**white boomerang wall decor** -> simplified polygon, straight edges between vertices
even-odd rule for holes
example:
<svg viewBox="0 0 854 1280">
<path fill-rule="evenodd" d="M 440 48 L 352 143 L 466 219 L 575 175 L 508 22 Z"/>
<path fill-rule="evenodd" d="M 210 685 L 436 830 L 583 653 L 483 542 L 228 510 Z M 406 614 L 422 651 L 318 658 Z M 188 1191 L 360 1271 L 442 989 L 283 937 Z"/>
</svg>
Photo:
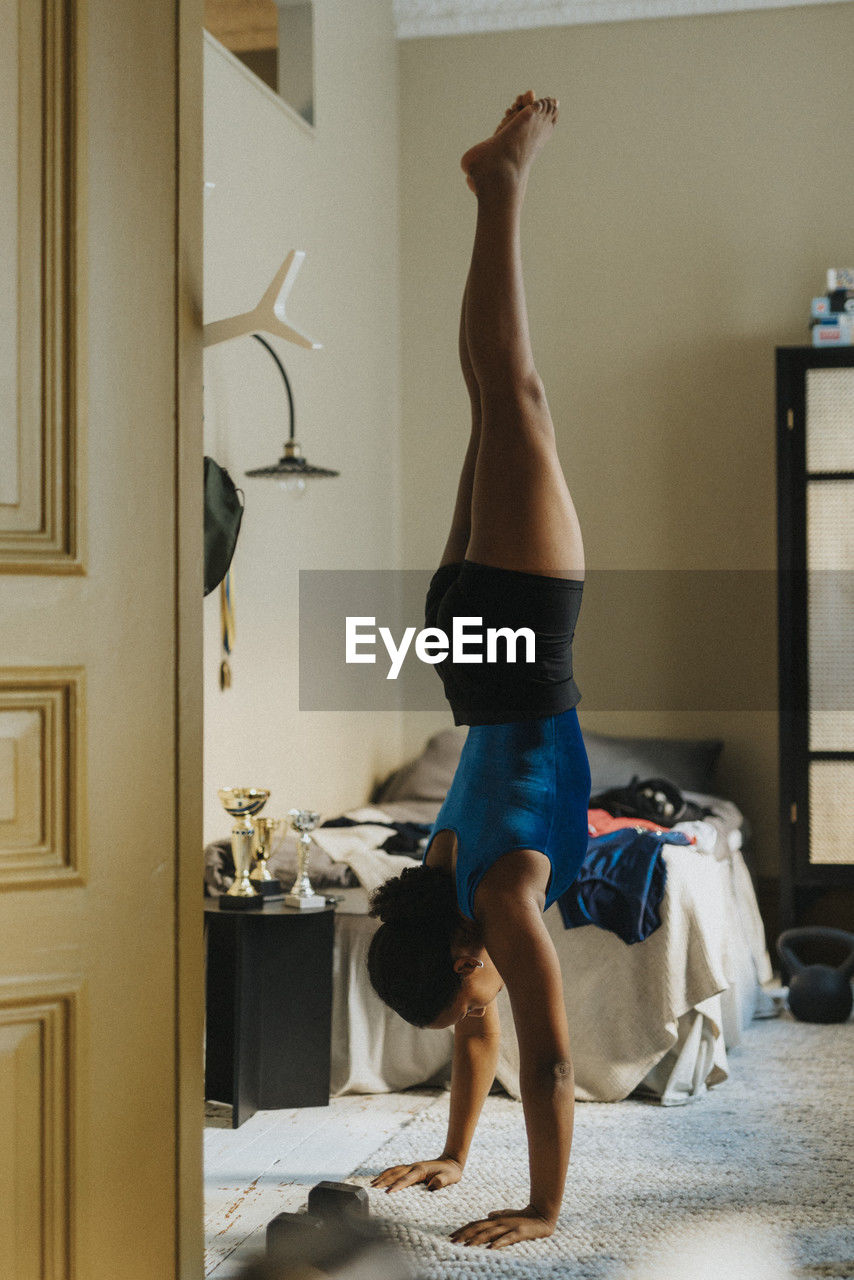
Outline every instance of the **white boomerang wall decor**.
<svg viewBox="0 0 854 1280">
<path fill-rule="evenodd" d="M 256 307 L 251 311 L 206 324 L 204 328 L 204 346 L 208 347 L 258 331 L 282 338 L 306 349 L 317 350 L 322 348 L 322 344 L 313 340 L 288 323 L 286 315 L 286 301 L 306 255 L 304 251 L 291 250 Z"/>
</svg>

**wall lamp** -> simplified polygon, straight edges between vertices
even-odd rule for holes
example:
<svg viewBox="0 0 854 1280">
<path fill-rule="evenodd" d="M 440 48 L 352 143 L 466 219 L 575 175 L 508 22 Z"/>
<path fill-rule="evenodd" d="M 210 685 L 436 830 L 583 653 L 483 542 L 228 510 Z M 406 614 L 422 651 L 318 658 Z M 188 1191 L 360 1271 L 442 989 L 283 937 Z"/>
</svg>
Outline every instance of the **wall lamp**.
<svg viewBox="0 0 854 1280">
<path fill-rule="evenodd" d="M 338 471 L 312 465 L 302 455 L 299 443 L 295 439 L 295 414 L 293 392 L 287 375 L 279 356 L 270 344 L 258 332 L 250 335 L 266 349 L 274 361 L 283 380 L 287 396 L 289 415 L 289 436 L 284 445 L 284 452 L 277 462 L 272 465 L 245 471 L 246 476 L 254 478 L 269 478 L 277 480 L 284 489 L 304 490 L 307 477 L 332 477 L 340 475 Z"/>
</svg>

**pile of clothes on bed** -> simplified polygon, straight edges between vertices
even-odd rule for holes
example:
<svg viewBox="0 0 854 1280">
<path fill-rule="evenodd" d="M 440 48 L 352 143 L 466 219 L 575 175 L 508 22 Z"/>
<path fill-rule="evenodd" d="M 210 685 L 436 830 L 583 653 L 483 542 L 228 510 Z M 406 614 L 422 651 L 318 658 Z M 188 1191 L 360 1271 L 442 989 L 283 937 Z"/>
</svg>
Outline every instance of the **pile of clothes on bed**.
<svg viewBox="0 0 854 1280">
<path fill-rule="evenodd" d="M 662 777 L 642 779 L 635 774 L 627 785 L 610 788 L 591 797 L 588 813 L 588 853 L 573 886 L 557 901 L 566 929 L 592 924 L 615 933 L 628 944 L 642 941 L 661 925 L 660 906 L 665 892 L 667 870 L 663 852 L 665 844 L 697 845 L 711 852 L 719 835 L 710 819 L 715 817 L 715 807 L 687 799 L 676 784 Z M 315 834 L 315 848 L 326 858 L 315 856 L 308 870 L 317 888 L 374 887 L 377 871 L 395 873 L 395 863 L 373 857 L 374 868 L 365 867 L 367 851 L 420 861 L 432 823 L 397 819 L 383 809 L 368 806 L 325 820 Z M 229 839 L 214 842 L 206 851 L 206 893 L 215 896 L 225 892 L 233 878 L 234 868 Z M 296 874 L 296 840 L 292 834 L 276 843 L 267 866 L 274 877 L 289 885 Z"/>
</svg>

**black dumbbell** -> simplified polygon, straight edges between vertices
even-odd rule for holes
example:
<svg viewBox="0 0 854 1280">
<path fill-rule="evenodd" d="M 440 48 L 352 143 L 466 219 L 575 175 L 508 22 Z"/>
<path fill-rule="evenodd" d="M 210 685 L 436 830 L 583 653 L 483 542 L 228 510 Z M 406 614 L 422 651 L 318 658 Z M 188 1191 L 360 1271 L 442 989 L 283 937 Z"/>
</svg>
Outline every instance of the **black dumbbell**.
<svg viewBox="0 0 854 1280">
<path fill-rule="evenodd" d="M 356 1244 L 375 1237 L 369 1214 L 369 1200 L 366 1188 L 352 1184 L 330 1181 L 321 1181 L 309 1190 L 307 1212 L 282 1212 L 269 1222 L 266 1233 L 267 1257 L 283 1263 L 309 1263 L 320 1269 L 328 1269 L 342 1263 L 351 1255 Z"/>
<path fill-rule="evenodd" d="M 364 1218 L 369 1216 L 369 1197 L 365 1187 L 343 1182 L 321 1181 L 309 1190 L 307 1205 L 308 1213 L 326 1219 L 336 1219 L 357 1217 Z"/>
</svg>

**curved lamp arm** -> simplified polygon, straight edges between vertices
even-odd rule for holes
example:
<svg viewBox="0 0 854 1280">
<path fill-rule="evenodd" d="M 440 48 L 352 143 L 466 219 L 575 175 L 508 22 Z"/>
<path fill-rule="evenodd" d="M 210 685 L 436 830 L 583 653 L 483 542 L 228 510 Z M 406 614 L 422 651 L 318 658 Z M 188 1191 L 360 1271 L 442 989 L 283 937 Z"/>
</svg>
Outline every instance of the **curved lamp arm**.
<svg viewBox="0 0 854 1280">
<path fill-rule="evenodd" d="M 291 385 L 283 365 L 278 355 L 272 346 L 258 332 L 250 335 L 261 344 L 269 353 L 277 366 L 282 378 L 287 392 L 289 411 L 289 440 L 293 441 L 295 437 L 295 413 L 294 400 Z"/>
<path fill-rule="evenodd" d="M 261 344 L 268 352 L 277 366 L 287 393 L 289 413 L 289 436 L 284 445 L 284 454 L 274 466 L 251 469 L 245 473 L 249 477 L 283 478 L 295 475 L 299 477 L 312 476 L 339 476 L 338 471 L 311 465 L 302 455 L 299 445 L 295 439 L 295 410 L 293 393 L 289 379 L 282 362 L 277 353 L 268 341 L 256 331 L 250 335 Z M 300 478 L 300 488 L 304 484 Z"/>
</svg>

